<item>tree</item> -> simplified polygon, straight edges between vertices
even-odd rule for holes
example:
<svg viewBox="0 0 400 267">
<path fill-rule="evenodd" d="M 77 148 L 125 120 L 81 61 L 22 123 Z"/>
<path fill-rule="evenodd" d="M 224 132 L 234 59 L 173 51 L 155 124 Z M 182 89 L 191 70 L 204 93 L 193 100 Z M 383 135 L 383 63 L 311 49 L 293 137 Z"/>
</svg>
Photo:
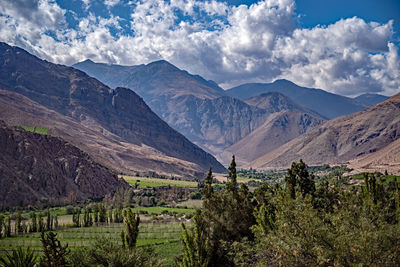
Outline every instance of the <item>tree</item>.
<svg viewBox="0 0 400 267">
<path fill-rule="evenodd" d="M 2 237 L 2 231 L 4 227 L 3 224 L 4 226 L 4 217 L 1 213 L 0 216 L 0 240 Z"/>
<path fill-rule="evenodd" d="M 182 244 L 183 242 L 183 255 L 181 260 L 179 264 L 182 267 L 205 267 L 209 265 L 211 255 L 211 251 L 209 242 L 209 238 L 207 233 L 206 224 L 203 220 L 199 211 L 193 218 L 193 228 L 191 231 L 186 228 L 185 224 L 182 223 L 183 235 Z"/>
<path fill-rule="evenodd" d="M 226 184 L 227 191 L 232 193 L 235 195 L 237 195 L 237 179 L 236 168 L 235 157 L 233 154 L 231 163 L 228 169 L 229 170 L 228 181 L 227 186 Z"/>
<path fill-rule="evenodd" d="M 220 192 L 214 192 L 210 197 L 205 199 L 203 203 L 203 211 L 200 216 L 201 220 L 205 224 L 204 228 L 207 234 L 209 251 L 210 251 L 209 260 L 210 265 L 215 266 L 231 266 L 234 260 L 228 256 L 229 248 L 233 242 L 242 240 L 244 238 L 251 240 L 254 238 L 251 228 L 256 222 L 254 215 L 254 210 L 255 206 L 252 201 L 253 195 L 243 183 L 238 191 L 236 177 L 236 167 L 234 156 L 231 165 L 229 168 L 229 181 L 225 190 Z"/>
<path fill-rule="evenodd" d="M 131 208 L 129 208 L 125 210 L 123 214 L 126 233 L 125 235 L 127 247 L 132 250 L 135 249 L 136 245 L 137 238 L 139 233 L 139 228 L 140 218 L 139 214 L 134 213 Z"/>
<path fill-rule="evenodd" d="M 73 210 L 73 218 L 72 218 L 74 226 L 76 227 L 80 227 L 80 219 L 81 209 L 79 208 L 77 208 Z"/>
<path fill-rule="evenodd" d="M 100 223 L 104 223 L 107 222 L 107 212 L 105 207 L 103 203 L 100 203 L 99 206 L 99 221 Z"/>
<path fill-rule="evenodd" d="M 10 216 L 7 216 L 5 220 L 4 229 L 4 236 L 7 237 L 11 237 L 11 220 Z"/>
<path fill-rule="evenodd" d="M 83 225 L 84 227 L 88 227 L 93 225 L 93 219 L 91 215 L 90 211 L 88 207 L 86 207 L 84 211 L 83 221 Z"/>
<path fill-rule="evenodd" d="M 308 173 L 306 164 L 300 159 L 299 163 L 293 162 L 290 169 L 288 169 L 287 174 L 285 178 L 287 189 L 292 199 L 296 199 L 296 186 L 299 185 L 301 194 L 304 198 L 306 194 L 314 195 L 315 191 L 314 175 Z"/>
<path fill-rule="evenodd" d="M 18 211 L 16 215 L 15 224 L 15 229 L 14 227 L 15 233 L 21 233 L 23 232 L 22 223 L 22 216 L 20 211 Z"/>
<path fill-rule="evenodd" d="M 67 256 L 69 252 L 67 243 L 64 247 L 61 243 L 57 238 L 57 234 L 50 232 L 44 233 L 46 232 L 42 232 L 41 235 L 41 240 L 43 248 L 43 251 L 44 255 L 42 259 L 44 266 L 49 267 L 54 267 L 65 266 L 67 265 L 66 256 Z"/>
<path fill-rule="evenodd" d="M 37 216 L 35 212 L 31 212 L 30 217 L 31 217 L 31 221 L 30 232 L 37 232 L 38 228 L 37 223 Z"/>
<path fill-rule="evenodd" d="M 202 190 L 202 194 L 206 199 L 211 197 L 212 193 L 213 193 L 212 182 L 213 179 L 212 174 L 212 168 L 210 167 L 209 171 L 206 178 L 205 179 L 205 184 L 203 189 Z"/>
</svg>

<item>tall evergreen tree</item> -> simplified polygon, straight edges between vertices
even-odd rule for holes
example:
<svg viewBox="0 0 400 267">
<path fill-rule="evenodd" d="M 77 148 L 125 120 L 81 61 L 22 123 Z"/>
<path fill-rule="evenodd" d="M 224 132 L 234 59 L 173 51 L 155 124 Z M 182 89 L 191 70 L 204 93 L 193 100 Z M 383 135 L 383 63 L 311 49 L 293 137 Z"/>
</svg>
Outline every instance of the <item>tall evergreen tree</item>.
<svg viewBox="0 0 400 267">
<path fill-rule="evenodd" d="M 205 184 L 203 189 L 202 190 L 202 194 L 206 199 L 210 198 L 213 192 L 212 183 L 213 178 L 212 175 L 212 168 L 210 167 L 207 177 L 205 179 Z"/>
<path fill-rule="evenodd" d="M 227 191 L 232 193 L 235 195 L 237 195 L 237 179 L 236 168 L 235 157 L 233 154 L 231 163 L 228 169 L 229 170 L 228 181 L 227 186 L 226 184 Z"/>
</svg>

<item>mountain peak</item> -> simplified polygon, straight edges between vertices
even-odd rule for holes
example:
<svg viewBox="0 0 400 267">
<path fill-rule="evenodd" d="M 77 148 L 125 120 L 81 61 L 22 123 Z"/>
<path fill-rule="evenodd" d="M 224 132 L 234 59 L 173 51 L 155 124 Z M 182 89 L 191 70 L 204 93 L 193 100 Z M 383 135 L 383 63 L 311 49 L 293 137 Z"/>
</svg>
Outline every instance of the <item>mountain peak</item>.
<svg viewBox="0 0 400 267">
<path fill-rule="evenodd" d="M 95 63 L 95 62 L 90 59 L 87 59 L 79 63 L 92 63 L 90 64 Z"/>
<path fill-rule="evenodd" d="M 285 84 L 296 85 L 296 84 L 288 80 L 284 79 L 278 79 L 274 81 L 273 84 Z"/>
</svg>

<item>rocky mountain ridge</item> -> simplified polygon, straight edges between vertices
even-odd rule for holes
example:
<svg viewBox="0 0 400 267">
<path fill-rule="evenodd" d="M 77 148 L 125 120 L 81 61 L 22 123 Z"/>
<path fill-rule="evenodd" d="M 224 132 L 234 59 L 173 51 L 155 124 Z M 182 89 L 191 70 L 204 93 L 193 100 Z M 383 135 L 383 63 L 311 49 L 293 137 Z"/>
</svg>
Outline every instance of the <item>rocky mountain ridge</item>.
<svg viewBox="0 0 400 267">
<path fill-rule="evenodd" d="M 107 194 L 115 192 L 117 187 L 128 188 L 128 184 L 104 167 L 94 162 L 89 155 L 59 138 L 47 135 L 43 135 L 26 131 L 19 127 L 11 127 L 0 121 L 0 165 L 0 176 L 1 180 L 0 195 L 0 209 L 17 206 L 21 207 L 34 204 L 61 204 L 74 203 L 88 199 L 98 199 L 103 197 Z"/>
<path fill-rule="evenodd" d="M 21 49 L 0 43 L 0 88 L 23 95 L 37 103 L 64 116 L 72 118 L 87 128 L 102 133 L 104 130 L 120 138 L 123 142 L 142 147 L 144 146 L 168 157 L 176 158 L 180 161 L 191 162 L 198 166 L 194 168 L 198 174 L 204 172 L 211 166 L 217 172 L 225 172 L 224 167 L 212 156 L 193 144 L 182 135 L 170 127 L 155 114 L 151 110 L 142 99 L 131 90 L 119 87 L 115 89 L 111 89 L 97 80 L 76 69 L 43 61 Z M 163 168 L 171 173 L 182 172 L 182 166 L 174 166 L 166 163 Z M 146 159 L 146 152 L 142 156 Z M 108 166 L 112 168 L 112 161 Z M 150 157 L 148 161 L 154 161 Z M 193 174 L 193 169 L 189 172 Z"/>
</svg>

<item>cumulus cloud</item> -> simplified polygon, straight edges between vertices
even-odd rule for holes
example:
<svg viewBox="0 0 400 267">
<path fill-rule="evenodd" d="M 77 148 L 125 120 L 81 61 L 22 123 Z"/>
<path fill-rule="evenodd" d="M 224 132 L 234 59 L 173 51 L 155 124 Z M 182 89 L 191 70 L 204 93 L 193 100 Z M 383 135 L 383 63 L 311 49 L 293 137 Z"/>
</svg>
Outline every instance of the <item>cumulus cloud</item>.
<svg viewBox="0 0 400 267">
<path fill-rule="evenodd" d="M 220 1 L 180 0 L 162 1 L 158 0 L 132 1 L 124 5 L 132 10 L 129 18 L 122 18 L 112 14 L 106 18 L 90 12 L 87 17 L 79 18 L 80 22 L 74 29 L 66 26 L 66 10 L 61 9 L 54 1 L 42 0 L 4 0 L 0 8 L 0 40 L 20 46 L 41 57 L 58 63 L 69 64 L 89 58 L 95 61 L 128 65 L 147 63 L 154 60 L 166 59 L 181 68 L 214 80 L 226 88 L 246 82 L 270 82 L 278 78 L 285 78 L 304 86 L 320 88 L 333 92 L 350 96 L 366 92 L 376 92 L 392 95 L 400 90 L 400 62 L 397 46 L 390 42 L 393 32 L 393 21 L 382 24 L 374 22 L 367 22 L 357 17 L 340 20 L 328 26 L 319 26 L 309 29 L 299 28 L 296 23 L 295 2 L 291 0 L 275 0 L 261 1 L 252 5 L 231 6 Z M 120 4 L 120 0 L 105 0 L 104 7 L 110 7 Z M 83 0 L 86 6 L 90 5 L 89 0 Z"/>
</svg>

